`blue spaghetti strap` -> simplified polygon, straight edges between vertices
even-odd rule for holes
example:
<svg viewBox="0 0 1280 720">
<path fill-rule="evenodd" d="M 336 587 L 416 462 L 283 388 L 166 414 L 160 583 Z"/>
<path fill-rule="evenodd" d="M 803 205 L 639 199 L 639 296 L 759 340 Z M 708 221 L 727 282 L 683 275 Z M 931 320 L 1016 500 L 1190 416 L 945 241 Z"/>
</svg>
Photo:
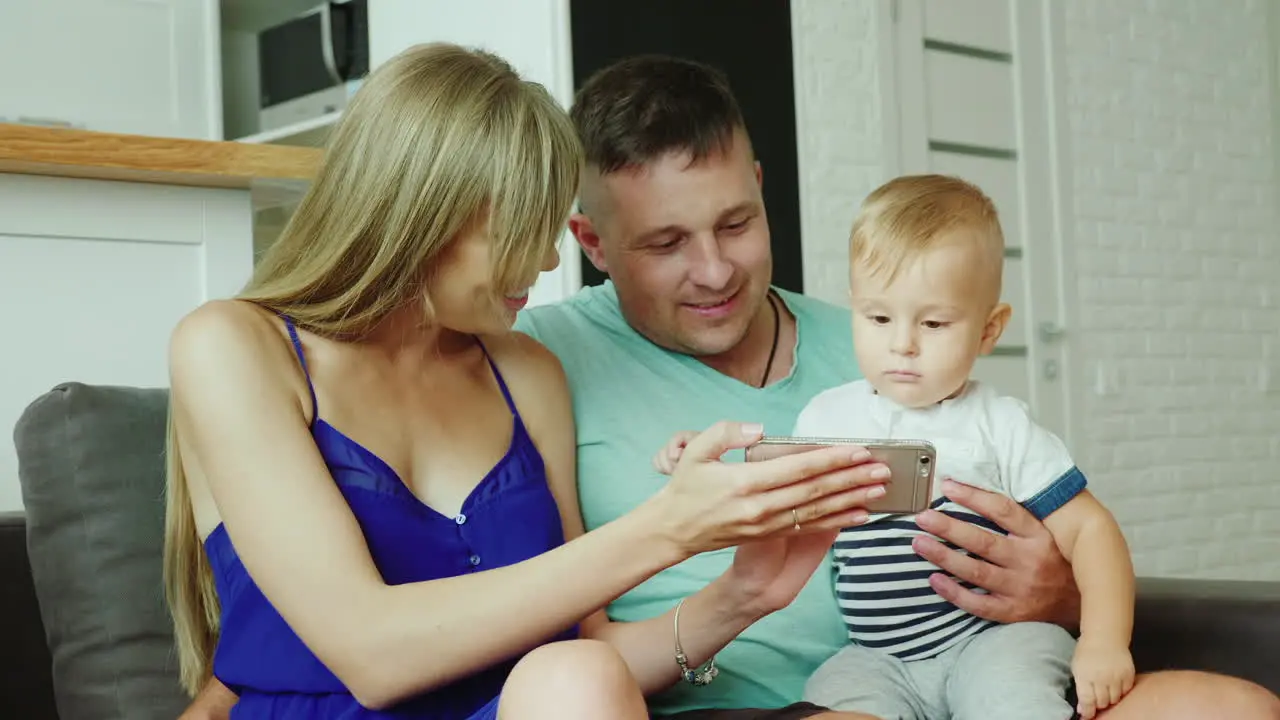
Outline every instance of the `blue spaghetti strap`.
<svg viewBox="0 0 1280 720">
<path fill-rule="evenodd" d="M 503 377 L 483 343 L 478 341 L 494 376 L 497 381 L 501 391 L 510 410 L 513 414 L 518 416 L 518 412 L 516 408 L 515 404 Z"/>
<path fill-rule="evenodd" d="M 292 319 L 285 315 L 281 315 L 289 334 L 293 346 L 307 382 L 312 406 L 312 416 L 311 423 L 313 424 L 319 419 L 318 412 L 318 403 L 316 393 L 309 372 L 299 335 Z"/>
</svg>

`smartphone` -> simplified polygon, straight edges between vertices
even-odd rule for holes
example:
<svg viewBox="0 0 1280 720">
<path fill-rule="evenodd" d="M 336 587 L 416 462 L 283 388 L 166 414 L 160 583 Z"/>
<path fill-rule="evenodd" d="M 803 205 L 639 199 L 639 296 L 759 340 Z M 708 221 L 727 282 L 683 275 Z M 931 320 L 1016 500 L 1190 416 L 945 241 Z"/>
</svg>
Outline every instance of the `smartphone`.
<svg viewBox="0 0 1280 720">
<path fill-rule="evenodd" d="M 891 476 L 885 484 L 886 495 L 866 505 L 866 509 L 872 513 L 897 514 L 915 514 L 928 509 L 932 497 L 936 462 L 936 449 L 931 443 L 921 440 L 875 440 L 869 439 L 766 436 L 745 449 L 745 460 L 759 461 L 833 445 L 856 445 L 864 447 L 871 453 L 873 459 L 890 467 Z"/>
</svg>

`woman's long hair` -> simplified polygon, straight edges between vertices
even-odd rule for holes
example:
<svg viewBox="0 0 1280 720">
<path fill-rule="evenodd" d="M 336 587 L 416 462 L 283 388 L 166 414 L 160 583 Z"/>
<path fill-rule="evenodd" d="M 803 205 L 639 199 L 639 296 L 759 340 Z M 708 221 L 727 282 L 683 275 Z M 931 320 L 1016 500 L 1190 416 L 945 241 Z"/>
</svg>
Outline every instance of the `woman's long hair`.
<svg viewBox="0 0 1280 720">
<path fill-rule="evenodd" d="M 494 55 L 446 44 L 412 47 L 378 67 L 354 96 L 330 137 L 321 167 L 279 239 L 261 258 L 251 279 L 238 297 L 293 318 L 301 326 L 328 337 L 359 338 L 405 302 L 420 302 L 428 319 L 432 309 L 423 278 L 443 249 L 474 222 L 487 220 L 492 242 L 494 290 L 513 292 L 528 286 L 561 236 L 579 183 L 582 151 L 571 121 L 541 85 L 522 80 L 506 62 Z M 164 585 L 173 620 L 182 687 L 192 696 L 208 681 L 219 630 L 220 609 L 208 561 L 197 533 L 172 412 L 168 431 Z"/>
</svg>

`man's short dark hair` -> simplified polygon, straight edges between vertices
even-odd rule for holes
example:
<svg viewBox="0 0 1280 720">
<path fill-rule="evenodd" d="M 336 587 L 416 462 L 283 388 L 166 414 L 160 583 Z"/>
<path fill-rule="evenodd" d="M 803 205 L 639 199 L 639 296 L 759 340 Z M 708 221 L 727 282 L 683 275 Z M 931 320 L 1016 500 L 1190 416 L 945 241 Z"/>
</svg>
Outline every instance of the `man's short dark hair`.
<svg viewBox="0 0 1280 720">
<path fill-rule="evenodd" d="M 606 174 L 628 167 L 638 166 L 670 152 L 681 151 L 690 153 L 695 162 L 729 148 L 736 129 L 746 130 L 741 111 L 724 74 L 709 65 L 681 58 L 650 54 L 626 58 L 594 73 L 579 90 L 570 113 L 585 149 L 587 164 Z"/>
</svg>

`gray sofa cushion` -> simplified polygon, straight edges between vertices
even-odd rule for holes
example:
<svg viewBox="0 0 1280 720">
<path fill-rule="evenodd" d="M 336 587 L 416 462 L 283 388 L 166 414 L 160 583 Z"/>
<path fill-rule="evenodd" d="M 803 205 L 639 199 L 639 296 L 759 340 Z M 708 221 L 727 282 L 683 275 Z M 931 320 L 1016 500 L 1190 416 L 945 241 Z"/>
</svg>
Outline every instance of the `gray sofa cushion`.
<svg viewBox="0 0 1280 720">
<path fill-rule="evenodd" d="M 14 431 L 28 530 L 28 552 L 52 661 L 53 679 L 59 715 L 66 720 L 175 718 L 188 705 L 178 683 L 170 619 L 163 599 L 162 568 L 164 501 L 164 445 L 167 404 L 167 390 L 123 388 L 66 383 L 38 398 L 25 410 Z"/>
</svg>

